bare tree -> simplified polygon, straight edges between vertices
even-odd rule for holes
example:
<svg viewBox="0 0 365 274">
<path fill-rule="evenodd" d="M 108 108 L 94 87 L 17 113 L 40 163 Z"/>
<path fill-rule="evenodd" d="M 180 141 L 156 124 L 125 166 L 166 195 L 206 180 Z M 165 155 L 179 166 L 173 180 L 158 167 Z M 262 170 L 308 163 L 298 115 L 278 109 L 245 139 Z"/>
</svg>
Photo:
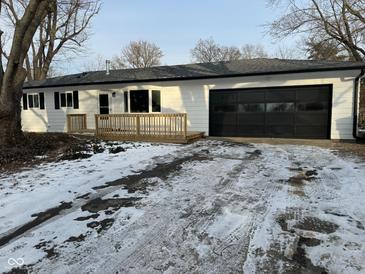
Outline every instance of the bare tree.
<svg viewBox="0 0 365 274">
<path fill-rule="evenodd" d="M 305 59 L 306 53 L 302 50 L 290 47 L 283 46 L 279 46 L 277 50 L 274 52 L 273 57 L 281 59 Z"/>
<path fill-rule="evenodd" d="M 348 52 L 352 59 L 360 61 L 364 60 L 365 56 L 365 37 L 364 33 L 365 27 L 365 0 L 270 0 L 271 4 L 276 5 L 286 5 L 288 12 L 283 15 L 269 25 L 269 30 L 270 34 L 277 38 L 285 37 L 297 34 L 304 34 L 310 37 L 313 36 L 320 37 L 324 41 L 329 41 L 336 43 Z"/>
<path fill-rule="evenodd" d="M 12 41 L 9 53 L 7 57 L 6 67 L 4 71 L 2 59 L 3 48 L 0 42 L 0 132 L 0 145 L 6 145 L 13 144 L 22 139 L 21 120 L 21 106 L 20 102 L 22 97 L 22 89 L 27 73 L 23 65 L 34 36 L 43 19 L 49 14 L 55 11 L 56 7 L 56 0 L 29 0 L 26 5 L 23 14 L 19 17 L 12 36 Z M 10 0 L 0 0 L 0 13 L 2 15 L 4 6 L 9 7 L 13 1 Z M 0 39 L 3 31 L 0 29 Z"/>
<path fill-rule="evenodd" d="M 113 56 L 113 57 L 111 61 L 111 68 L 115 70 L 118 69 L 123 69 L 127 68 L 127 64 L 125 60 L 122 56 L 118 56 L 117 55 Z"/>
<path fill-rule="evenodd" d="M 56 10 L 47 14 L 37 30 L 36 34 L 32 40 L 30 50 L 25 59 L 25 64 L 27 71 L 27 80 L 40 80 L 45 79 L 50 71 L 51 63 L 55 61 L 55 57 L 64 54 L 68 56 L 71 53 L 78 53 L 88 39 L 89 35 L 88 30 L 91 20 L 100 10 L 100 0 L 65 0 L 61 1 L 57 1 Z M 19 21 L 19 15 L 24 13 L 24 9 L 28 6 L 29 0 L 14 0 L 10 1 L 6 1 L 4 12 L 10 27 L 11 32 Z"/>
<path fill-rule="evenodd" d="M 146 41 L 141 40 L 139 41 L 132 41 L 126 46 L 122 49 L 121 56 L 115 56 L 112 61 L 112 69 L 125 68 L 127 67 L 132 68 L 143 68 L 157 66 L 161 64 L 161 58 L 163 57 L 163 53 L 161 49 L 154 43 Z"/>
<path fill-rule="evenodd" d="M 191 56 L 194 62 L 213 62 L 226 61 L 237 60 L 241 58 L 241 54 L 240 50 L 236 47 L 232 46 L 230 47 L 222 46 L 215 42 L 212 37 L 204 40 L 202 39 L 199 40 L 191 51 Z"/>
<path fill-rule="evenodd" d="M 83 69 L 85 71 L 98 71 L 105 70 L 106 68 L 106 59 L 103 55 L 99 54 L 97 54 L 93 59 L 88 61 L 85 64 L 84 62 Z"/>
<path fill-rule="evenodd" d="M 317 39 L 314 37 L 310 37 L 304 41 L 304 49 L 308 54 L 308 59 L 319 60 L 327 60 L 342 61 L 352 59 L 348 56 L 348 52 L 343 49 L 336 41 L 332 40 L 327 40 Z"/>
<path fill-rule="evenodd" d="M 241 52 L 240 52 L 239 48 L 238 48 L 234 46 L 229 46 L 231 47 L 221 47 L 221 60 L 223 61 L 227 61 L 238 60 L 242 58 Z"/>
<path fill-rule="evenodd" d="M 269 57 L 268 56 L 263 46 L 258 44 L 257 45 L 253 44 L 245 44 L 244 46 L 243 44 L 241 51 L 243 60 L 244 59 L 265 58 Z"/>
</svg>

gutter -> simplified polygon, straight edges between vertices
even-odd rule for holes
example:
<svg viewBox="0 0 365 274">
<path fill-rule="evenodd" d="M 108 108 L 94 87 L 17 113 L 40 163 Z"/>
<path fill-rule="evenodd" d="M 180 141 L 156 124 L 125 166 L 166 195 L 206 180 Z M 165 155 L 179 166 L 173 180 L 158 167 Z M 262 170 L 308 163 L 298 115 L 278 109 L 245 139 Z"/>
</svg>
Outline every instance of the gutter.
<svg viewBox="0 0 365 274">
<path fill-rule="evenodd" d="M 364 137 L 359 137 L 358 134 L 358 117 L 359 101 L 361 82 L 362 79 L 365 79 L 365 70 L 363 69 L 361 69 L 361 73 L 355 78 L 354 93 L 354 104 L 353 123 L 353 137 L 356 139 L 364 139 Z"/>
</svg>

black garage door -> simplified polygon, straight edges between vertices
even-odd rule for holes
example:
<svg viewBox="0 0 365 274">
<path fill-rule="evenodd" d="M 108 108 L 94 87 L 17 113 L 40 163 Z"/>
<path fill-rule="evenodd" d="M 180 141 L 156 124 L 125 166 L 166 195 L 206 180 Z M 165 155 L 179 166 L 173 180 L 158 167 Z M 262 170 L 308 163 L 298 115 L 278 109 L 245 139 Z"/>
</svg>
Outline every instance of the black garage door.
<svg viewBox="0 0 365 274">
<path fill-rule="evenodd" d="M 324 139 L 329 138 L 330 126 L 330 115 L 332 91 L 332 86 L 301 86 L 299 87 L 263 88 L 255 89 L 241 89 L 219 90 L 210 90 L 210 97 L 209 130 L 209 135 L 213 136 L 272 137 L 297 138 L 319 138 Z"/>
</svg>

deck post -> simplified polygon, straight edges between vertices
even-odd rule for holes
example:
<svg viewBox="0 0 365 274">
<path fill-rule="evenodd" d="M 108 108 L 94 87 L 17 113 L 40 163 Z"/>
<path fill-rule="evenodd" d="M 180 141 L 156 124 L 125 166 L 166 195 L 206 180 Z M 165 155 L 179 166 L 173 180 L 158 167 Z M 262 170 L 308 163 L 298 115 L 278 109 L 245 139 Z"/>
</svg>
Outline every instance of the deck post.
<svg viewBox="0 0 365 274">
<path fill-rule="evenodd" d="M 99 134 L 99 125 L 98 114 L 95 114 L 95 128 L 96 136 L 100 135 Z"/>
<path fill-rule="evenodd" d="M 87 116 L 85 115 L 82 117 L 84 118 L 83 121 L 83 129 L 87 129 Z"/>
<path fill-rule="evenodd" d="M 69 114 L 67 114 L 67 132 L 70 133 L 71 127 L 71 119 L 69 118 L 71 118 Z"/>
<path fill-rule="evenodd" d="M 137 136 L 141 135 L 140 134 L 140 117 L 137 113 L 136 118 L 136 128 Z"/>
<path fill-rule="evenodd" d="M 185 112 L 183 116 L 184 118 L 184 136 L 186 139 L 187 135 L 187 115 Z"/>
</svg>

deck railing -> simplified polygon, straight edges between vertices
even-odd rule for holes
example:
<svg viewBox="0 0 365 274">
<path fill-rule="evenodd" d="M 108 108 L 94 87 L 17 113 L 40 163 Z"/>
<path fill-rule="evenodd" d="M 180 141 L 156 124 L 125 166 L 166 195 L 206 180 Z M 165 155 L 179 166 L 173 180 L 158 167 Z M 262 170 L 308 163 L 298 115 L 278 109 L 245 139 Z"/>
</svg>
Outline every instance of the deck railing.
<svg viewBox="0 0 365 274">
<path fill-rule="evenodd" d="M 161 140 L 172 139 L 184 139 L 187 135 L 187 117 L 186 113 L 178 113 L 174 114 L 123 114 L 95 115 L 96 129 L 96 136 L 112 139 L 142 140 L 149 139 Z"/>
<path fill-rule="evenodd" d="M 87 118 L 86 114 L 67 114 L 67 130 L 69 133 L 82 132 L 86 131 L 87 129 Z"/>
</svg>

